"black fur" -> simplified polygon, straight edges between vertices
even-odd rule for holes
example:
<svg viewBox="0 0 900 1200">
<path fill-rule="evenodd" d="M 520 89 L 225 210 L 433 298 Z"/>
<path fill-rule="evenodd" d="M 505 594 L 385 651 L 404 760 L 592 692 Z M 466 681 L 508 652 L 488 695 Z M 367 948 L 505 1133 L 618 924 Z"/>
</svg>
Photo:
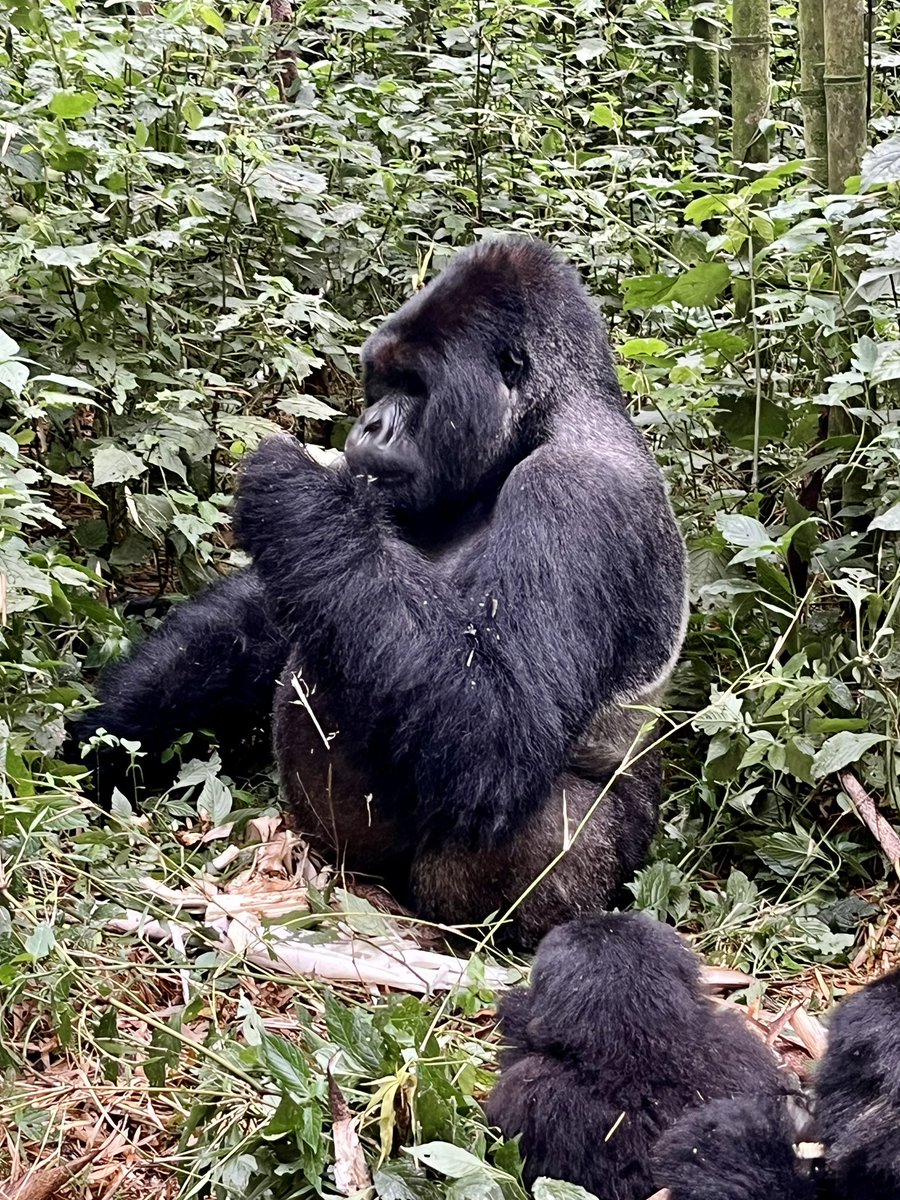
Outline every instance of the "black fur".
<svg viewBox="0 0 900 1200">
<path fill-rule="evenodd" d="M 825 1160 L 841 1200 L 896 1200 L 900 1195 L 900 970 L 873 982 L 839 1004 L 830 1025 L 827 1051 L 817 1071 L 815 1117 L 818 1137 L 825 1145 Z"/>
<path fill-rule="evenodd" d="M 652 1160 L 656 1187 L 670 1189 L 672 1200 L 818 1200 L 818 1184 L 808 1165 L 801 1162 L 793 1149 L 798 1135 L 791 1110 L 793 1097 L 754 1096 L 717 1100 L 688 1113 L 661 1137 Z"/>
<path fill-rule="evenodd" d="M 105 695 L 104 723 L 146 732 L 158 741 L 184 722 L 183 709 L 228 716 L 234 677 L 272 678 L 277 654 L 255 669 L 241 655 L 268 628 L 290 648 L 275 704 L 275 745 L 285 790 L 301 829 L 351 868 L 380 874 L 399 889 L 409 884 L 419 914 L 447 921 L 477 921 L 510 905 L 560 850 L 627 753 L 645 717 L 623 705 L 658 701 L 684 634 L 684 550 L 657 468 L 624 408 L 602 324 L 574 271 L 542 244 L 516 238 L 474 246 L 386 321 L 363 349 L 367 408 L 348 440 L 345 461 L 334 470 L 320 466 L 287 436 L 268 439 L 245 465 L 234 525 L 265 592 L 264 610 L 227 616 L 223 642 L 200 623 L 187 641 L 166 624 L 118 677 L 128 705 Z M 520 907 L 508 938 L 526 945 L 572 914 L 607 906 L 645 855 L 656 823 L 657 765 L 648 758 L 617 782 L 557 871 Z M 178 704 L 157 728 L 160 664 L 168 668 Z M 179 665 L 218 661 L 223 675 Z M 215 614 L 218 587 L 201 602 Z M 238 653 L 238 672 L 225 660 Z"/>
<path fill-rule="evenodd" d="M 578 1184 L 604 1200 L 644 1200 L 655 1190 L 652 1155 L 659 1138 L 685 1112 L 713 1099 L 752 1096 L 757 1103 L 784 1094 L 790 1087 L 773 1054 L 736 1013 L 717 1011 L 702 990 L 698 959 L 672 929 L 640 913 L 587 917 L 558 927 L 543 940 L 535 958 L 530 989 L 511 992 L 500 1004 L 501 1030 L 509 1046 L 501 1055 L 501 1076 L 487 1104 L 487 1117 L 508 1139 L 520 1133 L 527 1184 L 544 1175 Z"/>
<path fill-rule="evenodd" d="M 84 741 L 101 727 L 115 736 L 141 742 L 144 753 L 138 760 L 139 781 L 126 770 L 131 757 L 123 751 L 102 749 L 92 759 L 99 793 L 105 797 L 115 785 L 131 798 L 136 798 L 136 785 L 165 786 L 175 773 L 160 763 L 160 754 L 185 733 L 203 730 L 214 732 L 222 748 L 224 760 L 247 747 L 256 733 L 269 725 L 274 682 L 287 657 L 288 645 L 266 616 L 262 583 L 256 573 L 244 570 L 222 581 L 192 601 L 179 604 L 131 659 L 106 670 L 101 677 L 98 706 L 79 721 L 75 736 Z"/>
</svg>

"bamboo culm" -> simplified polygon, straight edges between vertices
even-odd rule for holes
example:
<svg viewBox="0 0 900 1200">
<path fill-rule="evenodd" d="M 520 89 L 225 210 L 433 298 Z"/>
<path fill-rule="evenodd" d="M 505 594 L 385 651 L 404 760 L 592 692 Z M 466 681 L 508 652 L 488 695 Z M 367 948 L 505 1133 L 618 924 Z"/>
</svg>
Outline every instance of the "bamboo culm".
<svg viewBox="0 0 900 1200">
<path fill-rule="evenodd" d="M 825 70 L 824 0 L 799 0 L 800 79 L 801 85 L 800 97 L 803 114 L 805 150 L 810 177 L 824 187 L 828 187 L 828 143 L 824 78 Z"/>
<path fill-rule="evenodd" d="M 769 160 L 769 144 L 763 125 L 768 114 L 771 85 L 769 0 L 733 0 L 733 15 L 731 63 L 733 130 L 732 150 L 735 164 L 739 167 L 746 163 L 761 163 Z"/>
</svg>

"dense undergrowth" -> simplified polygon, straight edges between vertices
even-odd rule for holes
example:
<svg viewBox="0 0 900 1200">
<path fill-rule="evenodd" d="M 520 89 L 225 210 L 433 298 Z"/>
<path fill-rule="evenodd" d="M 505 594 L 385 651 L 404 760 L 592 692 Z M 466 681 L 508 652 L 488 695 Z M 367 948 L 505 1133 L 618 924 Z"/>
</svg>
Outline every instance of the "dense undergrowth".
<svg viewBox="0 0 900 1200">
<path fill-rule="evenodd" d="M 803 173 L 793 5 L 777 8 L 770 163 L 738 178 L 728 159 L 728 112 L 695 95 L 687 66 L 692 14 L 716 5 L 464 0 L 419 5 L 369 1 L 299 4 L 292 25 L 272 25 L 258 5 L 175 0 L 158 6 L 17 0 L 5 21 L 0 66 L 0 1066 L 2 1070 L 0 1167 L 53 1152 L 107 1105 L 138 1151 L 123 1194 L 150 1169 L 188 1195 L 301 1197 L 331 1190 L 327 1061 L 343 1046 L 337 1076 L 362 1130 L 381 1196 L 519 1196 L 514 1150 L 495 1146 L 478 1110 L 491 1057 L 482 1008 L 490 993 L 473 990 L 436 1009 L 409 996 L 367 1006 L 356 992 L 280 984 L 196 946 L 147 949 L 106 929 L 123 907 L 155 912 L 140 879 L 188 885 L 222 850 L 183 831 L 230 821 L 235 839 L 278 802 L 272 781 L 223 779 L 215 759 L 139 816 L 123 805 L 101 820 L 62 753 L 66 718 L 89 702 L 96 668 L 123 652 L 159 618 L 153 607 L 123 617 L 124 601 L 193 590 L 241 560 L 229 540 L 229 495 L 242 454 L 276 423 L 339 446 L 355 407 L 355 353 L 368 330 L 452 253 L 484 232 L 516 230 L 546 237 L 577 262 L 605 311 L 629 401 L 665 469 L 691 551 L 693 617 L 666 718 L 669 797 L 654 860 L 634 885 L 638 903 L 698 933 L 700 947 L 723 961 L 776 977 L 845 964 L 891 891 L 891 871 L 843 792 L 837 773 L 848 766 L 889 815 L 899 809 L 900 401 L 897 91 L 890 42 L 900 9 L 884 4 L 873 46 L 871 152 L 844 196 L 821 195 Z M 438 1148 L 418 1155 L 436 1168 L 426 1180 L 399 1147 L 452 1142 L 475 1158 Z"/>
</svg>

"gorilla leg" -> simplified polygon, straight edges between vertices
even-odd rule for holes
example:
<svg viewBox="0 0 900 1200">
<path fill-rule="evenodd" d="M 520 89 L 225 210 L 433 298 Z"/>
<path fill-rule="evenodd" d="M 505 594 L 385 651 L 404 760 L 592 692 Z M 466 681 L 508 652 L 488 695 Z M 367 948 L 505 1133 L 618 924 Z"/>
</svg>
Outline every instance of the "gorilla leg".
<svg viewBox="0 0 900 1200">
<path fill-rule="evenodd" d="M 82 742 L 101 728 L 120 738 L 139 741 L 147 756 L 140 760 L 140 772 L 146 782 L 161 780 L 159 757 L 181 734 L 201 730 L 210 730 L 227 750 L 248 742 L 254 730 L 268 723 L 275 681 L 287 658 L 285 643 L 267 618 L 263 585 L 254 570 L 246 570 L 217 583 L 195 599 L 178 605 L 131 658 L 103 672 L 99 688 L 100 705 L 80 719 L 74 734 Z M 127 753 L 102 750 L 94 763 L 99 796 L 106 797 L 115 785 L 128 794 Z"/>
<path fill-rule="evenodd" d="M 660 786 L 658 758 L 648 754 L 614 781 L 582 831 L 550 874 L 521 902 L 498 936 L 502 944 L 531 950 L 549 930 L 572 917 L 609 908 L 619 899 L 623 886 L 645 861 L 657 824 Z M 436 852 L 420 851 L 412 865 L 413 908 L 423 918 L 456 924 L 479 924 L 492 912 L 502 915 L 563 849 L 606 785 L 564 774 L 547 805 L 511 842 L 495 849 L 472 851 L 445 847 Z"/>
</svg>

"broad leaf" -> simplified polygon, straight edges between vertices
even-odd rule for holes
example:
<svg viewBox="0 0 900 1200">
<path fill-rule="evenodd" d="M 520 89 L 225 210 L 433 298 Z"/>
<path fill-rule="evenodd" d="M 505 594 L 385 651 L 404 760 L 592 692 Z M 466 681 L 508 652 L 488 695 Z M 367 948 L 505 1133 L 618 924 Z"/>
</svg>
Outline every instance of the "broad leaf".
<svg viewBox="0 0 900 1200">
<path fill-rule="evenodd" d="M 812 775 L 817 780 L 841 770 L 859 760 L 865 752 L 875 745 L 885 741 L 884 735 L 869 733 L 855 733 L 843 731 L 827 739 L 813 760 L 812 767 Z"/>
<path fill-rule="evenodd" d="M 98 99 L 93 93 L 65 90 L 55 93 L 49 105 L 50 111 L 63 119 L 75 119 L 85 115 L 93 109 Z"/>
<path fill-rule="evenodd" d="M 35 257 L 42 263 L 47 266 L 77 267 L 86 265 L 95 260 L 101 252 L 101 247 L 99 243 L 87 243 L 78 245 L 64 246 L 60 245 L 41 248 L 35 251 Z"/>
<path fill-rule="evenodd" d="M 898 502 L 884 512 L 875 517 L 869 524 L 868 529 L 871 530 L 900 531 L 900 502 Z"/>
<path fill-rule="evenodd" d="M 128 451 L 107 444 L 94 451 L 92 459 L 93 465 L 93 482 L 95 487 L 107 484 L 124 482 L 139 476 L 147 470 L 146 465 L 138 456 Z"/>
<path fill-rule="evenodd" d="M 540 1176 L 535 1182 L 533 1189 L 534 1200 L 597 1200 L 596 1196 L 577 1185 Z"/>
<path fill-rule="evenodd" d="M 861 169 L 861 185 L 864 190 L 873 185 L 900 182 L 900 134 L 886 139 L 865 153 Z"/>
</svg>

